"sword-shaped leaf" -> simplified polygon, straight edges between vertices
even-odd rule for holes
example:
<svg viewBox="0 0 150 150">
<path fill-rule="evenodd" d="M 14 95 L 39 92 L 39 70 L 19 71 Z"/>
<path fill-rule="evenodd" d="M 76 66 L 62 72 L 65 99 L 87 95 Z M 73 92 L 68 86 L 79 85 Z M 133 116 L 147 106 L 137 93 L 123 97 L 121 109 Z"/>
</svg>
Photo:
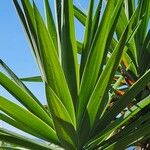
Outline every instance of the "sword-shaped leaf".
<svg viewBox="0 0 150 150">
<path fill-rule="evenodd" d="M 46 144 L 40 143 L 36 141 L 26 137 L 19 134 L 17 134 L 11 131 L 1 128 L 0 129 L 0 139 L 3 141 L 10 143 L 15 144 L 19 146 L 21 146 L 25 148 L 33 149 L 44 150 L 42 149 L 49 150 L 55 150 Z M 14 149 L 13 147 L 12 150 Z"/>
<path fill-rule="evenodd" d="M 43 106 L 32 92 L 28 89 L 26 85 L 22 82 L 24 80 L 19 79 L 15 73 L 1 60 L 0 59 L 0 64 L 3 68 L 14 81 L 17 85 L 18 85 L 30 95 L 43 109 L 46 113 L 47 113 L 47 112 Z M 37 81 L 39 77 L 35 77 L 37 78 L 32 78 L 31 77 L 32 81 L 34 81 L 32 80 Z M 40 77 L 41 82 L 42 82 L 42 78 Z"/>
<path fill-rule="evenodd" d="M 87 134 L 89 132 L 86 131 L 90 130 L 94 130 L 92 129 L 94 125 L 99 119 L 102 116 L 103 112 L 104 111 L 107 104 L 108 94 L 109 88 L 112 81 L 112 79 L 117 69 L 123 53 L 123 49 L 124 50 L 126 45 L 128 42 L 133 36 L 133 35 L 139 26 L 139 23 L 133 32 L 134 33 L 130 34 L 129 35 L 130 31 L 131 26 L 132 28 L 133 18 L 129 23 L 119 41 L 106 65 L 98 80 L 94 90 L 90 98 L 89 102 L 87 106 L 87 111 L 83 119 L 83 123 L 81 128 L 80 131 L 81 137 L 84 136 L 85 136 L 85 131 L 84 131 L 85 129 Z M 86 123 L 87 128 L 86 130 L 85 125 Z"/>
<path fill-rule="evenodd" d="M 88 15 L 86 19 L 85 30 L 84 36 L 84 40 L 82 50 L 82 54 L 80 66 L 80 78 L 82 78 L 82 76 L 84 68 L 88 55 L 90 51 L 91 43 L 92 45 L 91 41 L 92 43 L 92 37 L 93 39 L 92 35 L 93 31 L 92 33 L 93 18 L 94 2 L 94 0 L 90 0 L 88 12 Z"/>
<path fill-rule="evenodd" d="M 27 127 L 23 124 L 20 122 L 18 122 L 10 117 L 4 114 L 0 113 L 0 120 L 1 120 L 7 123 L 16 128 L 21 130 L 34 136 L 39 138 L 43 138 L 40 136 L 34 131 Z"/>
<path fill-rule="evenodd" d="M 58 52 L 58 46 L 57 37 L 57 33 L 55 24 L 52 14 L 50 6 L 48 0 L 44 0 L 45 7 L 45 11 L 47 26 L 48 30 L 51 36 L 56 49 Z"/>
<path fill-rule="evenodd" d="M 0 110 L 2 111 L 11 117 L 20 122 L 29 128 L 34 131 L 46 140 L 50 142 L 54 142 L 55 144 L 59 144 L 58 139 L 54 130 L 40 119 L 34 115 L 30 112 L 21 107 L 7 99 L 1 96 L 0 97 Z"/>
<path fill-rule="evenodd" d="M 63 71 L 61 67 L 57 53 L 53 42 L 51 36 L 48 32 L 48 31 L 40 14 L 37 8 L 34 3 L 33 8 L 34 6 L 34 12 L 36 25 L 38 40 L 42 61 L 43 63 L 46 76 L 46 82 L 50 85 L 52 89 L 61 100 L 68 112 L 73 122 L 75 123 L 75 113 L 71 96 L 65 78 Z"/>
<path fill-rule="evenodd" d="M 62 16 L 62 21 L 61 38 L 61 50 L 62 66 L 68 85 L 73 101 L 75 108 L 76 108 L 78 97 L 77 99 L 79 84 L 79 71 L 77 57 L 77 48 L 75 36 L 74 19 L 73 5 L 73 1 L 71 0 L 66 0 L 62 2 L 63 9 Z"/>
<path fill-rule="evenodd" d="M 150 122 L 149 122 L 142 127 L 138 129 L 133 132 L 130 133 L 130 132 L 125 136 L 119 139 L 113 143 L 111 144 L 106 148 L 104 148 L 104 150 L 108 150 L 121 149 L 125 149 L 126 147 L 131 145 L 143 139 L 147 136 L 148 136 L 147 139 L 148 139 L 150 132 Z"/>
<path fill-rule="evenodd" d="M 74 14 L 77 19 L 84 25 L 85 25 L 87 16 L 86 15 L 86 14 L 77 7 L 74 5 Z"/>
<path fill-rule="evenodd" d="M 96 132 L 94 133 L 98 133 L 101 130 L 105 128 L 113 119 L 114 118 L 128 105 L 128 103 L 132 101 L 140 91 L 142 91 L 145 87 L 150 81 L 150 71 L 149 69 L 146 73 L 133 84 L 122 97 L 121 96 L 118 102 L 116 102 L 116 103 L 111 109 L 104 114 L 104 115 L 99 121 L 95 130 Z"/>
<path fill-rule="evenodd" d="M 60 141 L 64 148 L 69 149 L 75 150 L 78 146 L 77 139 L 77 135 L 75 129 L 75 127 L 72 121 L 68 112 L 65 107 L 61 101 L 50 87 L 46 84 L 46 92 L 48 104 L 51 112 L 55 127 L 56 131 L 57 134 Z"/>
<path fill-rule="evenodd" d="M 31 76 L 33 77 L 28 77 L 20 78 L 21 81 L 28 82 L 43 82 L 42 78 L 40 77 L 42 76 Z"/>
<path fill-rule="evenodd" d="M 90 143 L 86 145 L 90 148 L 87 149 L 94 148 L 96 146 L 101 144 L 101 142 L 102 142 L 110 136 L 114 131 L 118 129 L 126 123 L 132 118 L 136 116 L 140 111 L 148 105 L 150 104 L 150 96 L 147 97 L 135 105 L 127 111 L 125 113 L 123 116 L 115 120 L 114 122 L 107 126 L 107 128 L 99 133 L 95 138 L 93 138 L 87 143 Z"/>
<path fill-rule="evenodd" d="M 79 122 L 79 126 L 82 121 L 83 115 L 85 111 L 90 96 L 95 86 L 99 73 L 99 66 L 100 68 L 105 64 L 102 64 L 103 58 L 104 52 L 105 54 L 105 49 L 108 36 L 113 24 L 113 21 L 116 19 L 118 12 L 122 5 L 123 1 L 121 0 L 117 1 L 117 5 L 114 5 L 115 1 L 108 1 L 108 3 L 104 12 L 104 14 L 96 36 L 90 51 L 86 64 L 84 69 L 83 74 L 81 81 L 80 89 L 79 94 L 79 102 L 77 116 L 77 121 Z M 110 17 L 111 15 L 111 19 Z"/>
<path fill-rule="evenodd" d="M 13 0 L 15 7 L 17 11 L 19 17 L 23 26 L 25 32 L 27 36 L 27 38 L 31 47 L 39 68 L 42 75 L 43 80 L 45 80 L 45 77 L 43 65 L 41 59 L 40 53 L 39 52 L 39 48 L 37 40 L 37 38 L 35 30 L 36 30 L 35 28 L 35 24 L 33 16 L 33 10 L 31 5 L 29 1 L 30 0 L 22 1 L 21 0 L 23 7 L 22 9 L 17 0 Z"/>
<path fill-rule="evenodd" d="M 139 62 L 141 58 L 141 56 L 143 51 L 141 50 L 142 48 L 143 43 L 144 45 L 144 41 L 146 37 L 148 24 L 149 24 L 150 16 L 150 1 L 147 1 L 143 0 L 142 6 L 141 10 L 140 17 L 143 17 L 143 20 L 141 25 L 137 33 L 136 39 L 136 43 L 138 51 L 139 57 Z M 144 18 L 143 16 L 144 14 Z"/>
<path fill-rule="evenodd" d="M 53 127 L 53 122 L 50 117 L 42 107 L 26 92 L 19 86 L 16 84 L 4 74 L 1 71 L 0 73 L 0 84 L 11 94 L 21 103 L 30 111 L 42 120 L 52 127 Z"/>
</svg>

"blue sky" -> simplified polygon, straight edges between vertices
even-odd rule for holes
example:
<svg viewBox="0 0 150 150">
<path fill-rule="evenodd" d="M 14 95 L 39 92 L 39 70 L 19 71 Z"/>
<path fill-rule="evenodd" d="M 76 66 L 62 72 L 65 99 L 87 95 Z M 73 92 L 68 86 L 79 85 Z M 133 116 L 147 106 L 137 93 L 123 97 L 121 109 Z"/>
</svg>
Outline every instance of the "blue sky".
<svg viewBox="0 0 150 150">
<path fill-rule="evenodd" d="M 0 57 L 3 61 L 7 63 L 10 68 L 20 77 L 24 76 L 28 76 L 35 75 L 39 74 L 38 70 L 34 61 L 30 50 L 27 42 L 25 38 L 21 24 L 16 13 L 15 9 L 11 0 L 3 0 L 5 1 L 0 1 L 0 11 L 1 9 L 0 16 L 1 23 L 0 26 L 0 34 L 1 32 L 0 41 L 1 45 L 0 46 Z M 1 89 L 0 93 L 3 95 L 9 96 L 6 91 Z"/>
<path fill-rule="evenodd" d="M 16 74 L 20 77 L 25 77 L 32 76 L 40 74 L 39 73 L 37 66 L 35 63 L 34 59 L 27 41 L 22 27 L 19 19 L 14 8 L 12 0 L 2 0 L 4 1 L 0 1 L 0 18 L 1 22 L 0 27 L 0 57 Z M 31 85 L 31 83 L 26 84 L 31 88 L 31 89 L 39 98 L 41 101 L 43 98 L 43 94 L 44 92 L 41 84 L 37 83 Z M 79 34 L 77 36 L 78 39 L 81 40 L 83 35 L 83 26 L 82 28 L 76 20 L 76 26 Z M 43 0 L 35 0 L 35 1 L 42 13 L 43 14 L 44 14 L 43 7 Z M 4 89 L 0 88 L 0 94 L 7 97 L 12 99 L 12 97 Z M 79 0 L 82 7 L 86 10 L 87 5 L 85 5 L 87 0 Z M 54 11 L 53 0 L 51 0 L 51 6 Z M 74 3 L 78 5 L 78 0 Z"/>
</svg>

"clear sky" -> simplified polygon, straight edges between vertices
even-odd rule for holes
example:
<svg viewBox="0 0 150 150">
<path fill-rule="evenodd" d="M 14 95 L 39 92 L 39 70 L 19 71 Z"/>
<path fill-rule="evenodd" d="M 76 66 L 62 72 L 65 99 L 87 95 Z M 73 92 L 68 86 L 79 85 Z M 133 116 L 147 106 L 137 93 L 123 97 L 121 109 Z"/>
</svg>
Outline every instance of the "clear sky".
<svg viewBox="0 0 150 150">
<path fill-rule="evenodd" d="M 36 65 L 30 49 L 24 33 L 19 19 L 14 8 L 12 0 L 1 0 L 0 3 L 0 21 L 1 19 L 0 28 L 0 57 L 16 74 L 20 77 L 26 77 L 30 76 L 39 75 L 39 73 L 38 69 Z M 43 98 L 43 92 L 41 84 L 37 83 L 31 85 L 31 83 L 28 83 L 28 85 L 33 91 L 40 99 L 41 101 Z M 83 28 L 76 20 L 76 26 L 79 34 L 77 34 L 77 38 L 81 41 L 83 34 Z M 35 0 L 35 1 L 42 13 L 43 14 L 44 14 L 43 9 L 43 0 Z M 11 97 L 4 89 L 0 88 L 0 95 L 7 96 L 8 98 Z M 87 6 L 87 0 L 79 0 L 81 5 L 85 10 Z M 50 0 L 50 3 L 53 10 L 53 0 Z M 79 7 L 78 0 L 74 1 Z M 37 87 L 38 84 L 38 89 Z"/>
</svg>

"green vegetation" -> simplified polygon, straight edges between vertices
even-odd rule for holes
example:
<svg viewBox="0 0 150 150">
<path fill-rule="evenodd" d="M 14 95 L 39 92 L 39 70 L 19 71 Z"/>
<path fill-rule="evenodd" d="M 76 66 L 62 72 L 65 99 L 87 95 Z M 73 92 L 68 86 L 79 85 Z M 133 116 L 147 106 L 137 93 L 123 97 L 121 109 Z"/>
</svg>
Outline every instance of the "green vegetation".
<svg viewBox="0 0 150 150">
<path fill-rule="evenodd" d="M 0 65 L 6 70 L 10 77 L 6 76 L 4 73 L 0 72 L 0 84 L 21 103 L 23 107 L 18 105 L 6 98 L 0 96 L 0 110 L 4 113 L 0 113 L 1 120 L 46 142 L 41 143 L 5 129 L 0 128 L 0 140 L 34 150 L 54 150 L 56 147 L 68 150 L 92 150 L 96 149 L 107 150 L 122 150 L 130 146 L 139 145 L 146 149 L 147 143 L 150 137 L 150 117 L 149 113 L 150 99 L 150 30 L 148 30 L 148 25 L 150 17 L 150 0 L 139 0 L 137 5 L 134 0 L 110 0 L 105 2 L 106 6 L 103 13 L 102 7 L 103 1 L 99 0 L 98 4 L 95 11 L 94 0 L 89 1 L 88 13 L 86 14 L 80 9 L 73 5 L 73 0 L 55 0 L 56 8 L 56 21 L 54 21 L 48 0 L 44 0 L 45 10 L 45 20 L 41 15 L 35 3 L 31 3 L 30 0 L 22 0 L 19 4 L 17 0 L 13 0 L 16 9 L 25 31 L 41 74 L 41 76 L 25 78 L 21 79 L 15 75 L 9 67 L 1 60 Z M 47 101 L 47 105 L 43 106 L 33 93 L 28 89 L 24 83 L 25 82 L 43 82 L 45 85 L 45 89 Z M 75 36 L 74 17 L 78 19 L 84 27 L 84 41 L 77 41 Z M 79 64 L 78 62 L 78 55 L 82 56 Z"/>
</svg>

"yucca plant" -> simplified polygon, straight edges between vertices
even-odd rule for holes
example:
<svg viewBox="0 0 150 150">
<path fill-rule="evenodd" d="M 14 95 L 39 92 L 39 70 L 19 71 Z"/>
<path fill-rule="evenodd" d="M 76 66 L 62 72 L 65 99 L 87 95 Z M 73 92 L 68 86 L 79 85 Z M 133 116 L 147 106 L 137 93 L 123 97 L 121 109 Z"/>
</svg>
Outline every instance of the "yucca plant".
<svg viewBox="0 0 150 150">
<path fill-rule="evenodd" d="M 150 138 L 150 117 L 148 111 L 142 112 L 150 105 L 150 97 L 148 93 L 143 97 L 138 96 L 147 86 L 150 81 L 150 73 L 149 64 L 142 61 L 140 57 L 146 59 L 149 53 L 149 34 L 146 36 L 149 17 L 150 2 L 145 0 L 139 0 L 138 4 L 134 4 L 134 0 L 129 1 L 119 0 L 110 0 L 106 2 L 104 10 L 102 10 L 103 1 L 99 0 L 95 12 L 95 0 L 90 0 L 87 14 L 83 13 L 80 9 L 73 5 L 73 0 L 55 0 L 56 12 L 56 22 L 53 16 L 50 8 L 48 0 L 44 0 L 45 10 L 45 20 L 41 15 L 35 3 L 31 3 L 30 0 L 23 0 L 19 3 L 17 0 L 13 0 L 14 4 L 24 28 L 29 42 L 41 73 L 41 77 L 34 77 L 21 79 L 15 75 L 9 67 L 1 60 L 1 65 L 7 72 L 13 80 L 8 77 L 4 73 L 0 72 L 0 84 L 18 100 L 24 106 L 22 107 L 4 97 L 0 96 L 0 109 L 3 113 L 0 114 L 1 120 L 46 142 L 41 143 L 5 129 L 0 128 L 0 140 L 16 144 L 29 149 L 48 150 L 57 149 L 78 150 L 84 149 L 89 150 L 95 149 L 116 150 L 122 150 L 139 142 Z M 43 106 L 33 93 L 27 88 L 23 81 L 29 81 L 44 82 L 47 101 L 47 105 Z M 83 41 L 77 41 L 75 37 L 74 16 L 85 26 L 84 37 Z M 131 83 L 131 79 L 126 77 L 129 70 L 136 79 L 131 85 L 127 85 L 126 81 Z M 121 85 L 126 85 L 127 90 L 122 92 L 117 88 L 125 88 Z M 81 60 L 78 64 L 78 55 L 80 55 Z M 122 96 L 116 97 L 115 93 Z M 145 67 L 142 70 L 143 62 Z M 126 80 L 123 80 L 124 76 Z"/>
</svg>

